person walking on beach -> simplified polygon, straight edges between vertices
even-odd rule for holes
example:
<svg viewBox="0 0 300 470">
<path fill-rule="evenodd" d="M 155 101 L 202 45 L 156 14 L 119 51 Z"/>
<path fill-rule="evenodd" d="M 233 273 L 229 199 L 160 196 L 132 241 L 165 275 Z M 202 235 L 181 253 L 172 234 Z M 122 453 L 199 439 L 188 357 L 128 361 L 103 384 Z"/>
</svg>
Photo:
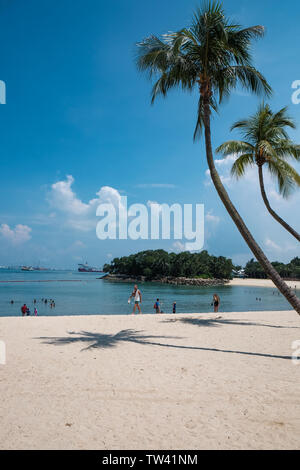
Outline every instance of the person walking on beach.
<svg viewBox="0 0 300 470">
<path fill-rule="evenodd" d="M 155 301 L 153 308 L 156 310 L 156 314 L 161 313 L 160 305 L 159 300 L 157 297 L 156 303 Z"/>
<path fill-rule="evenodd" d="M 142 295 L 140 290 L 139 290 L 137 285 L 135 285 L 132 293 L 129 298 L 129 302 L 132 297 L 134 297 L 134 305 L 132 314 L 135 314 L 136 307 L 137 307 L 140 314 L 143 312 L 141 312 L 140 303 L 142 303 Z"/>
<path fill-rule="evenodd" d="M 220 302 L 220 297 L 216 294 L 214 294 L 213 297 L 213 304 L 212 304 L 214 307 L 214 312 L 217 313 L 219 308 Z"/>
<path fill-rule="evenodd" d="M 37 316 L 38 314 L 37 308 L 35 306 L 34 311 L 34 315 Z"/>
<path fill-rule="evenodd" d="M 172 311 L 174 315 L 176 312 L 176 302 L 173 302 L 173 306 Z"/>
</svg>

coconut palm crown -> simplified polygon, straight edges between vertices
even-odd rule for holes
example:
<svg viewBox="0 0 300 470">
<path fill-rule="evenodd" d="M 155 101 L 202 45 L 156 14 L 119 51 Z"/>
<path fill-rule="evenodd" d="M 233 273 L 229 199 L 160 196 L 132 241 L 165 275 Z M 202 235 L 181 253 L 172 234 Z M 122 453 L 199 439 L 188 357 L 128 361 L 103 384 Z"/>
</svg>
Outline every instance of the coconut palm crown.
<svg viewBox="0 0 300 470">
<path fill-rule="evenodd" d="M 259 25 L 245 28 L 231 22 L 226 17 L 220 2 L 212 1 L 204 3 L 202 8 L 198 8 L 195 13 L 190 27 L 176 32 L 170 32 L 159 37 L 152 35 L 137 44 L 137 66 L 142 71 L 147 71 L 151 78 L 159 75 L 152 89 L 152 104 L 159 94 L 166 96 L 168 91 L 172 88 L 181 86 L 183 90 L 191 91 L 199 85 L 200 96 L 198 106 L 198 114 L 194 137 L 199 136 L 203 127 L 204 107 L 205 96 L 210 98 L 209 106 L 216 111 L 218 106 L 229 93 L 239 85 L 257 94 L 264 93 L 268 95 L 271 93 L 271 88 L 261 73 L 252 66 L 251 43 L 253 39 L 259 38 L 264 35 L 264 27 Z"/>
<path fill-rule="evenodd" d="M 282 108 L 278 112 L 274 113 L 268 104 L 262 103 L 255 114 L 246 119 L 238 121 L 232 125 L 231 130 L 237 129 L 241 132 L 243 140 L 234 140 L 228 141 L 219 146 L 216 151 L 226 157 L 233 154 L 237 156 L 230 173 L 237 178 L 243 177 L 247 168 L 256 165 L 258 169 L 261 193 L 266 206 L 271 215 L 300 242 L 300 235 L 281 218 L 278 215 L 271 207 L 265 191 L 263 173 L 263 167 L 267 168 L 270 173 L 277 183 L 279 192 L 286 199 L 293 190 L 300 186 L 300 176 L 296 170 L 288 163 L 288 160 L 300 161 L 300 146 L 294 143 L 289 137 L 285 128 L 296 128 L 294 121 L 287 113 L 287 107 Z"/>
</svg>

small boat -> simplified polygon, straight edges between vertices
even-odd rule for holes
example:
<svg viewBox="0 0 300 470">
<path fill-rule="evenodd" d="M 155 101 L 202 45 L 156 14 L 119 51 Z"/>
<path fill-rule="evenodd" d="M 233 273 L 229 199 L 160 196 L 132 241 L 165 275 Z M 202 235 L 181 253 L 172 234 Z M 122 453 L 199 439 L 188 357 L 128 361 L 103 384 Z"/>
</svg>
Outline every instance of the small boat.
<svg viewBox="0 0 300 470">
<path fill-rule="evenodd" d="M 34 271 L 34 268 L 31 266 L 21 266 L 21 270 L 24 271 Z"/>
<path fill-rule="evenodd" d="M 95 267 L 89 266 L 87 262 L 84 264 L 78 264 L 78 271 L 81 272 L 90 272 L 101 273 L 104 272 L 100 269 Z"/>
</svg>

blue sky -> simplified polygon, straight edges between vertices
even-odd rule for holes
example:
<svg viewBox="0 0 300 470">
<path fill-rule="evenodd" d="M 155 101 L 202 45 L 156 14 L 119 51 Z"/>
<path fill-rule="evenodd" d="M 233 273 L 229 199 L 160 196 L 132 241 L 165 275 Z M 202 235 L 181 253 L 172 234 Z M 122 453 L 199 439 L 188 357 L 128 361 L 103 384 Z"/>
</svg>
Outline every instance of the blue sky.
<svg viewBox="0 0 300 470">
<path fill-rule="evenodd" d="M 0 107 L 1 151 L 0 264 L 40 264 L 52 267 L 74 267 L 82 261 L 100 265 L 114 257 L 145 249 L 162 247 L 168 250 L 181 250 L 180 244 L 173 245 L 174 241 L 101 241 L 96 238 L 95 227 L 97 220 L 92 200 L 103 187 L 110 187 L 113 194 L 127 195 L 129 203 L 204 203 L 206 216 L 205 227 L 205 247 L 210 253 L 232 257 L 236 263 L 244 263 L 251 257 L 251 253 L 223 208 L 206 173 L 207 168 L 203 143 L 193 143 L 192 137 L 195 120 L 197 96 L 172 90 L 167 100 L 159 99 L 154 106 L 150 106 L 150 83 L 137 70 L 134 63 L 135 43 L 151 33 L 159 34 L 188 25 L 194 9 L 199 4 L 195 1 L 155 0 L 144 2 L 134 0 L 107 2 L 100 0 L 26 0 L 0 0 L 1 80 L 6 82 L 8 102 Z M 228 0 L 223 3 L 227 12 L 243 25 L 263 24 L 267 30 L 266 37 L 254 45 L 255 65 L 266 75 L 274 90 L 271 104 L 274 110 L 289 104 L 291 114 L 300 124 L 300 105 L 291 104 L 292 82 L 300 79 L 299 56 L 299 28 L 300 4 L 290 0 L 285 2 Z M 230 195 L 255 237 L 271 260 L 287 261 L 299 254 L 298 243 L 267 214 L 261 201 L 255 172 L 250 172 L 242 182 L 237 183 L 229 178 L 230 161 L 217 164 Z M 213 120 L 213 148 L 231 137 L 229 129 L 232 122 L 253 112 L 258 104 L 257 98 L 237 90 Z M 273 207 L 299 231 L 299 190 L 286 203 L 277 194 L 275 185 L 267 177 L 267 188 Z M 300 142 L 300 129 L 290 135 Z"/>
</svg>

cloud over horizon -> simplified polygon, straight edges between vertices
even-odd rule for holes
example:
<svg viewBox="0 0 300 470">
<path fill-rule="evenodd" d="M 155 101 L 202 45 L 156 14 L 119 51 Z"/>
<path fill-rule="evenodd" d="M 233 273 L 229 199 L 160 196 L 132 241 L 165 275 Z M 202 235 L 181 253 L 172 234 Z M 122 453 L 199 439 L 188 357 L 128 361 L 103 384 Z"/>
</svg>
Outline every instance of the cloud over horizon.
<svg viewBox="0 0 300 470">
<path fill-rule="evenodd" d="M 26 225 L 18 224 L 14 227 L 16 228 L 12 228 L 7 224 L 3 223 L 0 227 L 0 233 L 3 237 L 14 245 L 21 244 L 31 239 L 31 233 L 32 229 L 28 226 Z"/>
<path fill-rule="evenodd" d="M 121 202 L 121 196 L 118 190 L 109 186 L 102 186 L 96 194 L 97 197 L 85 202 L 78 198 L 72 187 L 75 180 L 72 175 L 67 175 L 65 180 L 59 181 L 51 185 L 51 189 L 47 198 L 50 206 L 65 216 L 65 224 L 74 229 L 86 232 L 95 229 L 97 221 L 96 216 L 96 210 L 100 203 L 111 203 L 116 208 Z"/>
</svg>

